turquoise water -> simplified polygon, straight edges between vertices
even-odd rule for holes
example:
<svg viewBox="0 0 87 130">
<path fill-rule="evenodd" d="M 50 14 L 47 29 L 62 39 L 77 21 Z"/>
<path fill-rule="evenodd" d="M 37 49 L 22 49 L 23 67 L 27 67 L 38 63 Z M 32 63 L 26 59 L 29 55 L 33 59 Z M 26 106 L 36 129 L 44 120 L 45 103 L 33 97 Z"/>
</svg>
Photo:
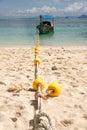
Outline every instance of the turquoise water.
<svg viewBox="0 0 87 130">
<path fill-rule="evenodd" d="M 40 44 L 43 45 L 56 45 L 60 46 L 71 45 L 75 46 L 74 45 L 78 46 L 79 45 L 83 45 L 83 46 L 87 45 L 87 19 L 71 18 L 68 19 L 64 18 L 55 18 L 55 22 L 54 20 L 55 25 L 54 29 L 54 33 L 47 34 L 43 35 L 40 35 Z M 36 41 L 36 26 L 39 22 L 39 19 L 35 18 L 31 18 L 27 19 L 0 19 L 0 46 L 19 45 L 35 45 Z"/>
</svg>

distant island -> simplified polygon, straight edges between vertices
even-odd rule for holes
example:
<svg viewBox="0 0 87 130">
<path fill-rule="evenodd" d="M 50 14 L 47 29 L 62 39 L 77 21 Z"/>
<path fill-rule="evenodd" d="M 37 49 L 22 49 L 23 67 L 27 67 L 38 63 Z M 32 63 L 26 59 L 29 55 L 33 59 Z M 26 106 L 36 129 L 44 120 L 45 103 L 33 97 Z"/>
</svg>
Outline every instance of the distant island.
<svg viewBox="0 0 87 130">
<path fill-rule="evenodd" d="M 84 14 L 80 16 L 65 16 L 66 19 L 73 18 L 87 18 L 87 15 L 84 15 Z"/>
<path fill-rule="evenodd" d="M 70 17 L 68 16 L 64 17 L 67 19 Z"/>
<path fill-rule="evenodd" d="M 87 15 L 82 15 L 77 18 L 87 18 Z"/>
</svg>

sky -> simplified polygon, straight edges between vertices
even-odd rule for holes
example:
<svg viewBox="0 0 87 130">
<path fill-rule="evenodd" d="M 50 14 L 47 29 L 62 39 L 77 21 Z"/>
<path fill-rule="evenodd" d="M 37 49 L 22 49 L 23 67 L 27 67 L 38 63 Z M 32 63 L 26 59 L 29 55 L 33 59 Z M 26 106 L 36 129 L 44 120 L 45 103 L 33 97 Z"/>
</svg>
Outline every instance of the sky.
<svg viewBox="0 0 87 130">
<path fill-rule="evenodd" d="M 50 14 L 54 16 L 79 16 L 83 14 L 86 14 L 87 16 L 87 0 L 0 0 L 0 17 L 32 17 L 42 15 L 46 15 Z"/>
</svg>

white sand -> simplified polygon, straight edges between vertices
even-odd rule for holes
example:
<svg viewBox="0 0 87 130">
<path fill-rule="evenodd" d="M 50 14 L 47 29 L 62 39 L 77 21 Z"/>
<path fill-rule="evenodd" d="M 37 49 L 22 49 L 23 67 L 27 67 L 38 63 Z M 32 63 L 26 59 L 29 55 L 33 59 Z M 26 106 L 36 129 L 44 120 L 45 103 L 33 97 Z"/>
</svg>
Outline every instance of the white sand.
<svg viewBox="0 0 87 130">
<path fill-rule="evenodd" d="M 87 47 L 41 47 L 40 50 L 40 56 L 41 62 L 40 66 L 38 70 L 38 77 L 41 77 L 46 83 L 46 87 L 53 82 L 57 82 L 61 84 L 63 89 L 62 94 L 58 97 L 49 97 L 47 100 L 43 100 L 43 111 L 44 111 L 49 114 L 55 127 L 56 127 L 56 130 L 87 130 Z M 34 75 L 35 69 L 33 61 L 34 59 L 34 47 L 27 47 L 25 48 L 21 47 L 15 48 L 0 48 L 0 130 L 32 130 L 33 126 L 32 121 L 34 117 L 35 97 L 35 92 L 30 90 L 28 91 L 23 88 L 21 91 L 17 92 L 9 92 L 7 91 L 10 86 L 10 85 L 14 84 L 17 86 L 23 86 L 27 88 L 32 88 L 32 83 L 34 80 Z"/>
</svg>

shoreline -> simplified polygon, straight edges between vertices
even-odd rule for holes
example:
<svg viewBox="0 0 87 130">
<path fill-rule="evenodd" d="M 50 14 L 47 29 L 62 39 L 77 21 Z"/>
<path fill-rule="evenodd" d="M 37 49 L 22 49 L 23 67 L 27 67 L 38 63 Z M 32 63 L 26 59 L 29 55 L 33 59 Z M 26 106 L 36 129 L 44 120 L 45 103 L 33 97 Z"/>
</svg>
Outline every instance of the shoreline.
<svg viewBox="0 0 87 130">
<path fill-rule="evenodd" d="M 40 48 L 51 48 L 49 47 L 56 48 L 62 48 L 60 49 L 65 48 L 70 48 L 68 49 L 72 48 L 71 49 L 77 48 L 78 49 L 82 48 L 83 49 L 87 49 L 87 46 L 85 45 L 76 45 L 78 46 L 72 45 L 62 45 L 64 46 L 58 45 L 40 45 Z M 33 45 L 6 45 L 8 46 L 4 45 L 0 46 L 0 50 L 2 48 L 16 48 L 14 49 L 19 48 L 26 48 L 35 47 L 36 45 L 37 44 Z"/>
</svg>

